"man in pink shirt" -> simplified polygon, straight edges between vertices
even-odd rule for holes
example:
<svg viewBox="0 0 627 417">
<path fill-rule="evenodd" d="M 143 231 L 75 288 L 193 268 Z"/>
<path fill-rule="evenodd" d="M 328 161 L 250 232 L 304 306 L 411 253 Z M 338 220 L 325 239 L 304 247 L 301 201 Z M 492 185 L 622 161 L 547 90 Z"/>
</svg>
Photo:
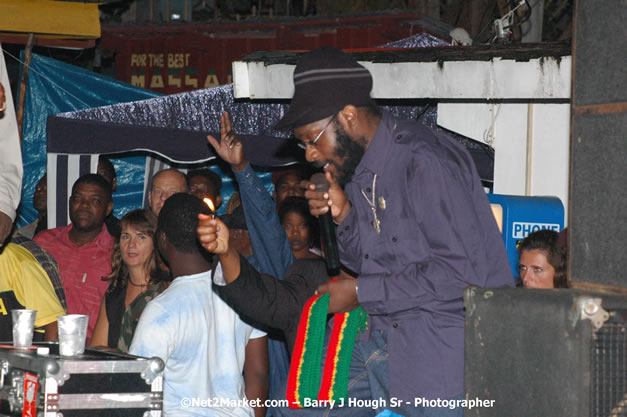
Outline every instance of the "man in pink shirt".
<svg viewBox="0 0 627 417">
<path fill-rule="evenodd" d="M 43 231 L 34 236 L 34 240 L 54 257 L 57 261 L 67 300 L 69 314 L 89 314 L 88 339 L 89 339 L 96 323 L 101 300 L 108 286 L 108 282 L 101 279 L 111 272 L 111 257 L 113 249 L 114 239 L 109 233 L 104 223 L 106 217 L 112 210 L 111 185 L 98 174 L 88 174 L 81 177 L 74 183 L 69 201 L 70 225 Z"/>
</svg>

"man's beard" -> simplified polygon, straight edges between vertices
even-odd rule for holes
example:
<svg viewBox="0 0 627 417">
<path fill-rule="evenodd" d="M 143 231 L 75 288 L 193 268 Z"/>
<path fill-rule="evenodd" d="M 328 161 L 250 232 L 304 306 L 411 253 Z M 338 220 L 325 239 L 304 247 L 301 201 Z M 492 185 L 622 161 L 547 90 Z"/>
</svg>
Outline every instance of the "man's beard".
<svg viewBox="0 0 627 417">
<path fill-rule="evenodd" d="M 354 174 L 357 167 L 365 154 L 366 148 L 366 140 L 363 138 L 356 140 L 352 139 L 343 129 L 340 124 L 335 123 L 336 143 L 335 156 L 339 159 L 343 161 L 341 166 L 334 163 L 337 169 L 337 180 L 342 189 L 349 182 Z"/>
</svg>

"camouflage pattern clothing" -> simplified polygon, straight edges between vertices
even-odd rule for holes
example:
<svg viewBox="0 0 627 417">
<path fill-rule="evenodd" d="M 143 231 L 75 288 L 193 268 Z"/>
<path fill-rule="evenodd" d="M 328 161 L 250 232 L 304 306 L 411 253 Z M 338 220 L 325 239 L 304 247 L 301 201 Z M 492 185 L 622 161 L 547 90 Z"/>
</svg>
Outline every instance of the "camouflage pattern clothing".
<svg viewBox="0 0 627 417">
<path fill-rule="evenodd" d="M 161 281 L 152 286 L 138 296 L 128 307 L 124 313 L 122 320 L 120 331 L 120 336 L 117 347 L 118 350 L 124 353 L 128 353 L 138 322 L 142 313 L 148 302 L 157 296 L 167 288 L 170 283 L 171 282 Z"/>
</svg>

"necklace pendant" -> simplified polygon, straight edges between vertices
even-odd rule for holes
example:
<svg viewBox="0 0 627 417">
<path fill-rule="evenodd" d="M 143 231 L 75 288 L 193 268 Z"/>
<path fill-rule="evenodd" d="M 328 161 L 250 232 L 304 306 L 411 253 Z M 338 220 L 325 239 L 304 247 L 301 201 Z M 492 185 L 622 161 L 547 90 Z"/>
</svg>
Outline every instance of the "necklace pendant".
<svg viewBox="0 0 627 417">
<path fill-rule="evenodd" d="M 381 195 L 377 200 L 376 195 L 376 184 L 377 174 L 374 174 L 372 186 L 372 196 L 370 199 L 363 189 L 360 190 L 362 195 L 370 207 L 372 212 L 373 217 L 372 224 L 377 234 L 380 234 L 381 230 L 381 223 L 378 218 L 377 213 L 377 201 L 379 206 L 383 210 L 385 209 L 386 205 L 384 198 Z M 370 189 L 367 190 L 370 192 Z"/>
<path fill-rule="evenodd" d="M 378 218 L 376 211 L 376 207 L 374 207 L 372 208 L 373 218 L 373 226 L 377 234 L 380 234 L 381 230 L 381 223 L 379 219 Z"/>
<path fill-rule="evenodd" d="M 383 196 L 379 196 L 378 199 L 378 204 L 380 208 L 380 209 L 385 210 L 386 208 L 386 202 Z"/>
</svg>

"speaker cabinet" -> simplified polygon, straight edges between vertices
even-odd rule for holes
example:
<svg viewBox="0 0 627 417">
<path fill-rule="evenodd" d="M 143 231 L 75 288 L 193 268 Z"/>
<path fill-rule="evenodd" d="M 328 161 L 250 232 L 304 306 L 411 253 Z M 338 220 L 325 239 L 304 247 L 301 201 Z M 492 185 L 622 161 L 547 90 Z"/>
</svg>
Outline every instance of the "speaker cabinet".
<svg viewBox="0 0 627 417">
<path fill-rule="evenodd" d="M 470 286 L 465 293 L 466 322 L 465 343 L 465 399 L 493 400 L 493 407 L 465 408 L 465 417 L 528 417 L 532 416 L 571 417 L 627 417 L 627 297 L 601 294 L 573 289 L 541 290 L 508 288 L 498 289 L 484 289 Z"/>
<path fill-rule="evenodd" d="M 627 38 L 627 2 L 620 0 L 604 0 L 600 1 L 576 0 L 575 7 L 573 55 L 572 121 L 570 181 L 569 244 L 570 279 L 579 287 L 598 289 L 612 287 L 627 291 L 627 257 L 625 253 L 627 226 L 627 196 L 625 185 L 627 181 L 627 65 L 627 50 L 624 46 Z"/>
</svg>

